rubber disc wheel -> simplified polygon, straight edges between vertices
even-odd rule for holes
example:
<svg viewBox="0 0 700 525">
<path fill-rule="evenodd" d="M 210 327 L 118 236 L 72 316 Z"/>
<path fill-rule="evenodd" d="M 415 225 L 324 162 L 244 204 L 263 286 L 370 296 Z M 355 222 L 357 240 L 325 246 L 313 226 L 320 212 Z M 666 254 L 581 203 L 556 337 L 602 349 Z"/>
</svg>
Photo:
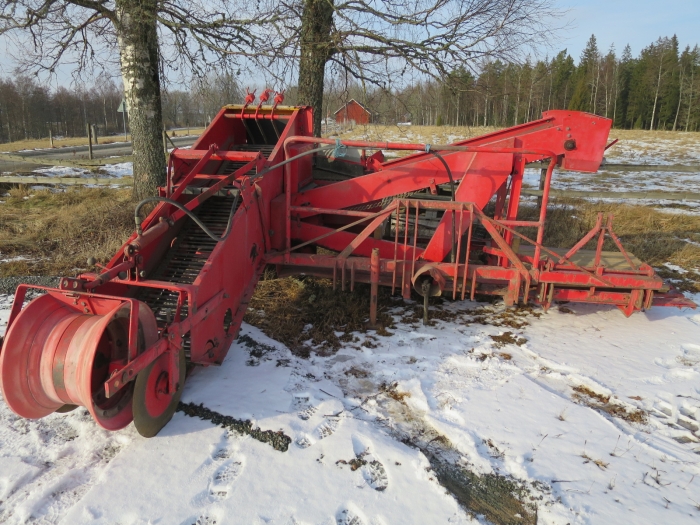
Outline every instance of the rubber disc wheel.
<svg viewBox="0 0 700 525">
<path fill-rule="evenodd" d="M 168 361 L 169 357 L 167 353 L 162 355 L 137 375 L 135 382 L 133 396 L 133 418 L 135 426 L 140 435 L 147 438 L 154 437 L 171 420 L 180 400 L 186 375 L 186 363 L 184 349 L 180 349 L 179 356 L 179 377 L 176 382 L 178 386 L 177 391 L 171 395 L 167 393 L 168 377 Z"/>
</svg>

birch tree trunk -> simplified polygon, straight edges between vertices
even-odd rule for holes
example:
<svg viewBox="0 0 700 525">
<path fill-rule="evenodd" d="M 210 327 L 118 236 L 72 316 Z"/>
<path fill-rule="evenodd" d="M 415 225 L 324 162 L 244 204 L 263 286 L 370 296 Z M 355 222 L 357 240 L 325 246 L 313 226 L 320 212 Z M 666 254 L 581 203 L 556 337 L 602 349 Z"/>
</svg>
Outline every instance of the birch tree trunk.
<svg viewBox="0 0 700 525">
<path fill-rule="evenodd" d="M 326 63 L 331 56 L 332 48 L 330 41 L 330 35 L 332 26 L 333 8 L 333 0 L 305 0 L 304 5 L 301 24 L 299 76 L 298 81 L 298 97 L 300 105 L 310 105 L 314 108 L 313 127 L 313 135 L 319 137 L 321 134 L 322 109 L 325 67 Z"/>
<path fill-rule="evenodd" d="M 662 74 L 663 56 L 663 50 L 660 58 L 660 62 L 658 75 L 654 101 L 652 114 L 650 126 L 649 130 L 653 130 L 653 128 L 658 99 Z"/>
<path fill-rule="evenodd" d="M 156 24 L 157 0 L 117 0 L 116 6 L 118 42 L 119 46 L 121 71 L 130 124 L 134 157 L 133 173 L 134 177 L 133 195 L 135 199 L 141 199 L 156 194 L 157 187 L 164 184 L 166 175 L 166 163 L 162 140 L 162 114 L 159 69 L 159 51 Z"/>
<path fill-rule="evenodd" d="M 518 77 L 518 85 L 516 101 L 515 109 L 514 126 L 518 124 L 519 115 L 519 111 L 520 93 L 521 85 L 522 69 Z"/>
<path fill-rule="evenodd" d="M 688 107 L 687 115 L 686 120 L 685 131 L 687 132 L 689 128 L 690 119 L 692 106 L 693 97 L 694 79 L 695 68 L 691 66 L 691 76 L 690 89 Z M 8 125 L 8 132 L 9 130 L 9 123 Z"/>
<path fill-rule="evenodd" d="M 679 99 L 676 112 L 673 126 L 672 130 L 676 132 L 680 112 L 683 93 L 684 71 L 685 70 L 681 69 L 680 81 L 679 86 Z"/>
</svg>

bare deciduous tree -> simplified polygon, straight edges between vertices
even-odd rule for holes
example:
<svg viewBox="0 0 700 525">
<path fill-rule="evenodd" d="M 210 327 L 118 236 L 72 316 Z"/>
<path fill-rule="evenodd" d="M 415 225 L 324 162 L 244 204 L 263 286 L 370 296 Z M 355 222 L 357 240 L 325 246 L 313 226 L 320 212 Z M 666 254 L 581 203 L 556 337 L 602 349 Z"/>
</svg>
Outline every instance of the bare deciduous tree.
<svg viewBox="0 0 700 525">
<path fill-rule="evenodd" d="M 298 68 L 298 102 L 315 107 L 314 134 L 320 134 L 325 68 L 329 62 L 362 83 L 389 87 L 409 70 L 440 79 L 459 66 L 475 67 L 483 58 L 515 58 L 524 47 L 540 45 L 548 39 L 557 13 L 551 0 L 272 0 L 252 6 L 230 2 L 217 3 L 201 0 L 0 0 L 0 34 L 14 35 L 21 61 L 32 70 L 54 72 L 59 63 L 72 61 L 80 72 L 118 50 L 134 145 L 134 194 L 139 197 L 153 193 L 164 177 L 165 167 L 160 138 L 162 122 L 160 65 L 164 64 L 177 71 L 189 68 L 202 74 L 213 60 L 244 63 L 252 61 L 288 78 L 289 68 Z M 174 52 L 161 54 L 163 48 Z"/>
<path fill-rule="evenodd" d="M 259 18 L 267 22 L 259 28 L 265 33 L 265 47 L 258 50 L 258 57 L 286 60 L 290 63 L 298 63 L 298 102 L 315 107 L 314 133 L 320 133 L 325 67 L 330 62 L 346 74 L 362 82 L 387 87 L 398 82 L 401 76 L 411 70 L 430 77 L 442 78 L 461 65 L 475 69 L 483 58 L 515 59 L 528 47 L 536 47 L 548 41 L 554 29 L 553 23 L 559 15 L 552 0 L 272 0 Z"/>
<path fill-rule="evenodd" d="M 76 75 L 84 74 L 91 69 L 102 69 L 118 52 L 119 63 L 130 120 L 134 153 L 134 195 L 138 198 L 155 193 L 155 188 L 165 180 L 165 158 L 162 150 L 161 67 L 163 63 L 181 71 L 187 68 L 201 71 L 215 60 L 229 60 L 256 47 L 255 37 L 251 31 L 258 23 L 254 20 L 242 20 L 235 11 L 234 4 L 179 0 L 0 0 L 0 35 L 6 35 L 14 45 L 16 60 L 30 71 L 54 73 L 59 65 L 68 63 L 75 66 Z M 174 50 L 171 54 L 161 54 L 161 46 Z"/>
</svg>

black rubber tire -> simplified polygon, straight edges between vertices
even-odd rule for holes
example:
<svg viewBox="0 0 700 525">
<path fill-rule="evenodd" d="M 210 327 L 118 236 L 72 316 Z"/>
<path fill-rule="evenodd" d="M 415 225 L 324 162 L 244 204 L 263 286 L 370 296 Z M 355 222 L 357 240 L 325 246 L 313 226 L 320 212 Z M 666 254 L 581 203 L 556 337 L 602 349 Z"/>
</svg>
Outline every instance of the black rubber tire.
<svg viewBox="0 0 700 525">
<path fill-rule="evenodd" d="M 155 417 L 148 413 L 145 404 L 146 387 L 148 378 L 156 362 L 156 360 L 139 373 L 135 381 L 133 397 L 133 418 L 135 427 L 141 436 L 148 438 L 156 436 L 159 432 L 171 419 L 176 410 L 182 395 L 186 374 L 186 361 L 184 349 L 180 349 L 179 356 L 179 378 L 178 382 L 179 388 L 175 393 L 166 409 L 159 415 Z"/>
</svg>

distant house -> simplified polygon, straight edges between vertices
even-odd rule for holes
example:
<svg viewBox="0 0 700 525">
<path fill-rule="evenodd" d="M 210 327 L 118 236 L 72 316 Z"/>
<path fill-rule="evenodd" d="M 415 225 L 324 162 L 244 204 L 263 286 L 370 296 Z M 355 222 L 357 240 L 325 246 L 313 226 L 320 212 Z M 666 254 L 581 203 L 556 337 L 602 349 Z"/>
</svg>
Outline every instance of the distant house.
<svg viewBox="0 0 700 525">
<path fill-rule="evenodd" d="M 334 113 L 335 119 L 337 123 L 344 123 L 352 121 L 357 124 L 370 124 L 372 115 L 370 111 L 365 108 L 362 104 L 353 99 L 352 99 Z"/>
</svg>

